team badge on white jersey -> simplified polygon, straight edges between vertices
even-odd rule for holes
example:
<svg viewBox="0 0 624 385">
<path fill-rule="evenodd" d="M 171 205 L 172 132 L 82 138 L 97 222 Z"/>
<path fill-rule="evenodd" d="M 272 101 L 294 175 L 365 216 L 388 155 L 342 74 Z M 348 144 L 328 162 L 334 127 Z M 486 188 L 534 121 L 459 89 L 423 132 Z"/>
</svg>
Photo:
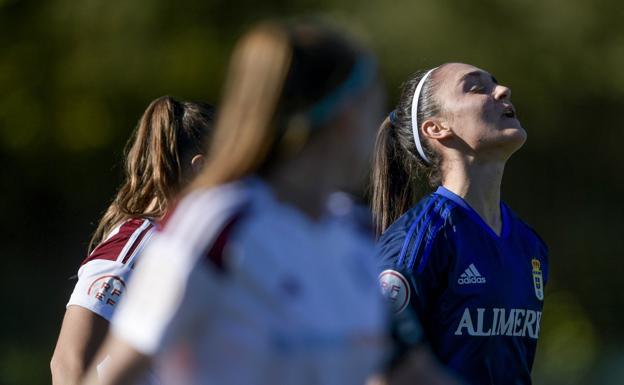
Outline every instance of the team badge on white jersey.
<svg viewBox="0 0 624 385">
<path fill-rule="evenodd" d="M 92 282 L 87 291 L 87 295 L 93 297 L 102 303 L 114 307 L 119 300 L 125 289 L 125 283 L 119 276 L 107 275 L 105 276 L 99 277 Z"/>
<path fill-rule="evenodd" d="M 409 303 L 411 295 L 411 290 L 407 279 L 400 273 L 394 270 L 389 269 L 382 272 L 379 276 L 379 282 L 383 296 L 389 301 L 393 312 L 399 313 L 405 309 Z"/>
<path fill-rule="evenodd" d="M 474 264 L 470 264 L 460 276 L 457 282 L 461 285 L 476 284 L 486 284 L 486 279 L 479 272 L 476 268 Z"/>
<path fill-rule="evenodd" d="M 539 260 L 534 258 L 531 262 L 533 269 L 532 273 L 533 277 L 533 282 L 536 296 L 538 299 L 543 301 L 544 297 L 543 284 L 543 278 L 541 269 L 541 265 Z"/>
</svg>

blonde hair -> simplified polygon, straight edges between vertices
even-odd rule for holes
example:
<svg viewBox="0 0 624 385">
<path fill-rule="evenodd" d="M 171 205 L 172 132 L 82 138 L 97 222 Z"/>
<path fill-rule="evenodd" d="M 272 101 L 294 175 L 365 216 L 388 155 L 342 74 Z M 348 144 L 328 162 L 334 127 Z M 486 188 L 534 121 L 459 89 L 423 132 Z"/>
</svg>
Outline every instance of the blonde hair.
<svg viewBox="0 0 624 385">
<path fill-rule="evenodd" d="M 291 51 L 288 37 L 283 29 L 274 24 L 265 24 L 257 28 L 241 39 L 232 55 L 231 61 L 222 99 L 222 107 L 210 149 L 206 168 L 197 179 L 195 185 L 206 187 L 236 180 L 257 170 L 265 160 L 274 138 L 272 131 L 272 121 L 288 70 L 291 58 Z"/>
<path fill-rule="evenodd" d="M 89 244 L 89 253 L 116 226 L 124 221 L 134 217 L 149 218 L 160 218 L 167 212 L 170 200 L 190 178 L 189 171 L 192 156 L 204 153 L 204 142 L 211 130 L 214 117 L 214 108 L 208 104 L 195 102 L 180 102 L 169 96 L 163 96 L 151 102 L 140 119 L 132 135 L 126 144 L 124 166 L 124 180 L 114 199 L 100 220 Z"/>
<path fill-rule="evenodd" d="M 233 181 L 255 173 L 263 172 L 282 156 L 293 152 L 284 149 L 290 145 L 288 141 L 294 137 L 300 147 L 318 127 L 314 127 L 315 121 L 323 122 L 306 115 L 312 106 L 322 101 L 348 77 L 360 53 L 356 47 L 340 35 L 312 23 L 291 24 L 265 23 L 254 28 L 241 39 L 233 52 L 226 81 L 219 115 L 205 168 L 192 187 L 205 188 Z"/>
</svg>

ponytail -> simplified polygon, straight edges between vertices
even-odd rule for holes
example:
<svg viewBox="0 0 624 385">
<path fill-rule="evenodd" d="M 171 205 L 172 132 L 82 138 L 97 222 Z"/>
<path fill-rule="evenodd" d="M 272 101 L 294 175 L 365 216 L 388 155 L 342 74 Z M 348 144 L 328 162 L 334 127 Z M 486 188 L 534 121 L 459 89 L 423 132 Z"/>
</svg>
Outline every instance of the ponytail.
<svg viewBox="0 0 624 385">
<path fill-rule="evenodd" d="M 131 137 L 126 145 L 124 166 L 125 172 L 125 181 L 118 191 L 113 201 L 101 219 L 89 245 L 89 253 L 117 225 L 132 217 L 151 218 L 160 218 L 165 214 L 171 197 L 177 193 L 187 179 L 187 171 L 190 167 L 190 158 L 195 154 L 203 153 L 203 142 L 211 129 L 214 111 L 213 107 L 207 104 L 188 102 L 180 102 L 169 96 L 163 96 L 153 101 L 146 109 Z"/>
<path fill-rule="evenodd" d="M 166 207 L 166 198 L 171 195 L 173 188 L 180 182 L 181 172 L 180 158 L 177 149 L 177 134 L 180 130 L 179 121 L 174 117 L 179 114 L 180 106 L 172 97 L 164 96 L 152 102 L 139 122 L 134 140 L 128 150 L 125 164 L 128 175 L 133 176 L 120 192 L 118 203 L 122 209 L 132 215 L 141 215 L 153 217 L 162 215 Z M 148 207 L 152 201 L 156 202 L 148 211 Z M 131 190 L 134 194 L 128 194 Z"/>
<path fill-rule="evenodd" d="M 360 53 L 356 47 L 340 35 L 311 24 L 287 24 L 267 23 L 254 28 L 239 41 L 231 58 L 214 139 L 208 153 L 208 159 L 202 172 L 191 188 L 206 188 L 238 180 L 252 174 L 263 175 L 270 172 L 275 164 L 302 149 L 312 135 L 326 126 L 328 121 L 345 105 L 344 101 L 370 84 L 376 73 L 374 66 L 366 64 L 357 64 Z"/>
<path fill-rule="evenodd" d="M 422 191 L 412 176 L 414 171 L 410 166 L 413 163 L 404 161 L 396 133 L 390 118 L 386 118 L 382 124 L 377 134 L 375 146 L 376 150 L 373 156 L 372 173 L 372 208 L 376 230 L 378 234 L 382 232 L 401 215 L 409 209 Z"/>
<path fill-rule="evenodd" d="M 420 151 L 415 142 L 415 135 L 413 130 L 412 101 L 417 100 L 417 121 L 421 122 L 440 113 L 440 108 L 433 94 L 433 81 L 431 77 L 423 79 L 422 92 L 419 98 L 413 98 L 422 77 L 436 70 L 418 72 L 404 83 L 398 106 L 381 124 L 376 141 L 371 176 L 373 217 L 377 234 L 382 233 L 432 188 L 439 185 L 441 179 L 440 158 L 432 149 L 427 140 L 419 137 Z"/>
<path fill-rule="evenodd" d="M 196 180 L 193 187 L 209 187 L 237 180 L 258 170 L 265 161 L 276 137 L 272 123 L 282 89 L 287 75 L 292 54 L 287 33 L 281 28 L 272 24 L 266 24 L 259 27 L 240 41 L 232 56 L 223 96 L 222 103 L 214 138 L 210 147 L 207 164 L 202 173 Z"/>
</svg>

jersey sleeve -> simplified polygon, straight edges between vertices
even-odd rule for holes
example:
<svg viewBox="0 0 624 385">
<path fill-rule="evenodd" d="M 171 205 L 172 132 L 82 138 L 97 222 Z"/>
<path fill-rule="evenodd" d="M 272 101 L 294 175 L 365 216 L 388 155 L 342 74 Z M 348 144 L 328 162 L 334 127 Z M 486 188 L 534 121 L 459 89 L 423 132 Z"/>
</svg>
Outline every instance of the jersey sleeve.
<svg viewBox="0 0 624 385">
<path fill-rule="evenodd" d="M 88 262 L 79 269 L 77 282 L 66 306 L 76 305 L 87 309 L 102 317 L 108 321 L 110 321 L 115 310 L 126 289 L 127 282 L 133 270 L 127 265 L 116 261 L 97 259 Z"/>
<path fill-rule="evenodd" d="M 78 281 L 66 306 L 76 305 L 87 309 L 109 321 L 119 302 L 125 292 L 128 280 L 132 274 L 134 261 L 149 241 L 153 231 L 153 225 L 150 220 L 138 218 L 129 220 L 119 226 L 102 242 L 98 245 L 82 263 L 78 271 Z"/>
<path fill-rule="evenodd" d="M 411 280 L 408 271 L 400 261 L 400 257 L 405 237 L 405 231 L 393 231 L 392 230 L 383 234 L 376 247 L 380 265 L 379 283 L 382 292 L 394 314 L 400 314 L 407 308 L 411 301 L 415 290 L 414 282 Z"/>
<path fill-rule="evenodd" d="M 450 205 L 445 205 L 445 201 L 433 198 L 407 213 L 394 224 L 380 237 L 377 247 L 381 268 L 379 279 L 382 292 L 387 299 L 394 313 L 393 322 L 393 333 L 400 352 L 411 345 L 422 342 L 426 339 L 421 325 L 428 323 L 428 307 L 446 286 L 448 271 L 453 259 L 451 240 L 447 234 L 449 227 Z"/>
<path fill-rule="evenodd" d="M 427 305 L 444 284 L 444 279 L 450 258 L 445 244 L 446 240 L 442 219 L 434 217 L 429 219 L 424 215 L 425 219 L 414 220 L 400 226 L 395 226 L 382 235 L 377 245 L 377 253 L 381 266 L 379 281 L 382 292 L 392 310 L 391 328 L 394 350 L 391 364 L 398 362 L 411 347 L 424 343 L 426 338 L 421 324 L 426 321 Z"/>
<path fill-rule="evenodd" d="M 396 231 L 381 238 L 378 247 L 381 265 L 381 272 L 379 279 L 382 291 L 391 304 L 395 313 L 402 313 L 408 306 L 415 309 L 420 315 L 425 312 L 428 304 L 446 285 L 446 278 L 453 256 L 451 245 L 452 241 L 447 235 L 447 230 L 444 222 L 439 220 L 436 224 L 431 221 L 422 223 L 413 231 Z"/>
</svg>

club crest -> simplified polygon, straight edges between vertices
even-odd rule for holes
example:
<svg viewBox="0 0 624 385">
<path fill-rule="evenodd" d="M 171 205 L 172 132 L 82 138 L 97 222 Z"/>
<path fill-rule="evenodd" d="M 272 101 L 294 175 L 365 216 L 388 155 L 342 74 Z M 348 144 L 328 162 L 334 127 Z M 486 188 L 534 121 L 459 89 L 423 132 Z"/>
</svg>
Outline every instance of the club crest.
<svg viewBox="0 0 624 385">
<path fill-rule="evenodd" d="M 543 278 L 540 261 L 534 258 L 531 262 L 532 263 L 533 271 L 532 269 L 533 282 L 536 296 L 539 300 L 543 301 L 544 297 Z"/>
</svg>

